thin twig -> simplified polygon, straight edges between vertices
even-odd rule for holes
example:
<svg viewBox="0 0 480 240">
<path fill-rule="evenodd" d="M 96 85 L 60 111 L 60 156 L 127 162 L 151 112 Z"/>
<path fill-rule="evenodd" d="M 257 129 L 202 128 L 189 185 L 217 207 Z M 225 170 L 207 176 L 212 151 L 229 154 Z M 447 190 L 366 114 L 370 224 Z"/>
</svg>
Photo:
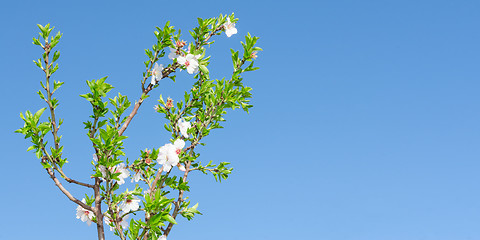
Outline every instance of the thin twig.
<svg viewBox="0 0 480 240">
<path fill-rule="evenodd" d="M 95 212 L 95 211 L 92 207 L 87 205 L 81 201 L 77 199 L 64 187 L 63 186 L 55 175 L 52 169 L 50 168 L 46 168 L 47 173 L 49 174 L 51 178 L 55 183 L 55 184 L 61 191 L 63 193 L 72 201 L 79 205 L 83 208 L 90 211 Z"/>
<path fill-rule="evenodd" d="M 119 136 L 121 136 L 129 125 L 134 116 L 138 113 L 137 112 L 144 100 L 143 96 L 145 96 L 152 90 L 154 85 L 150 84 L 149 84 L 147 88 L 142 92 L 142 96 L 140 98 L 135 104 L 134 109 L 133 107 L 132 111 L 127 118 L 125 122 L 119 130 L 118 132 Z M 164 78 L 168 77 L 170 73 L 174 72 L 179 66 L 180 68 L 180 64 L 176 63 L 173 64 L 173 65 L 167 68 L 162 71 L 162 78 Z"/>
<path fill-rule="evenodd" d="M 183 201 L 183 196 L 184 190 L 179 190 L 179 195 L 177 200 L 175 203 L 175 208 L 171 216 L 175 219 L 176 219 L 176 215 L 177 216 L 180 209 L 181 202 Z M 189 160 L 186 165 L 186 170 L 183 177 L 183 182 L 186 182 L 189 171 L 190 172 L 189 168 L 190 168 L 191 163 Z M 168 227 L 165 229 L 164 234 L 164 235 L 168 237 L 168 235 L 171 230 L 173 226 L 173 223 L 169 223 Z"/>
</svg>

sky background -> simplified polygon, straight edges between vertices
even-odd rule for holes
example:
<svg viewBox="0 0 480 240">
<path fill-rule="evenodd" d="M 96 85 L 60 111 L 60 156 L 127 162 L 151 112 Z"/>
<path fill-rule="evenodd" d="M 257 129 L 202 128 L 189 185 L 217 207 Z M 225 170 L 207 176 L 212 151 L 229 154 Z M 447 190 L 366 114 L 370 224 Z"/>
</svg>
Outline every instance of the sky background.
<svg viewBox="0 0 480 240">
<path fill-rule="evenodd" d="M 52 78 L 66 82 L 57 93 L 60 104 L 57 114 L 65 120 L 60 130 L 69 162 L 64 169 L 72 178 L 90 182 L 92 149 L 82 124 L 91 112 L 90 105 L 78 95 L 88 92 L 85 81 L 106 76 L 115 87 L 110 96 L 120 92 L 134 102 L 140 95 L 139 83 L 146 58 L 143 50 L 155 43 L 154 29 L 168 21 L 184 33 L 182 40 L 191 41 L 188 30 L 196 26 L 196 17 L 206 18 L 236 12 L 238 34 L 228 39 L 224 34 L 215 37 L 216 43 L 206 51 L 212 58 L 209 68 L 212 78 L 228 77 L 232 70 L 229 48 L 241 49 L 240 43 L 247 32 L 260 37 L 258 44 L 265 51 L 258 54 L 256 64 L 261 70 L 244 75 L 245 84 L 253 88 L 253 108 L 249 114 L 238 110 L 228 112 L 224 129 L 213 131 L 200 151 L 200 161 L 231 161 L 234 172 L 227 181 L 216 183 L 213 177 L 198 173 L 192 174 L 190 198 L 204 214 L 191 221 L 180 220 L 169 236 L 169 240 L 279 239 L 366 240 L 480 240 L 480 66 L 480 1 L 252 1 L 205 1 L 199 2 L 147 1 L 4 1 L 0 10 L 0 58 L 2 114 L 0 129 L 0 143 L 2 154 L 0 239 L 96 239 L 96 229 L 75 218 L 75 206 L 55 186 L 32 152 L 25 152 L 30 144 L 13 131 L 24 125 L 18 113 L 45 107 L 36 93 L 43 74 L 31 61 L 41 56 L 42 50 L 31 43 L 38 32 L 36 25 L 50 23 L 64 34 L 56 49 L 61 51 L 59 69 Z M 125 150 L 129 159 L 137 159 L 140 149 L 164 146 L 169 136 L 163 127 L 164 119 L 152 109 L 160 94 L 178 99 L 193 82 L 192 77 L 184 71 L 178 73 L 177 83 L 164 79 L 142 106 L 126 132 Z M 82 198 L 84 189 L 64 183 L 76 197 Z M 108 232 L 107 239 L 115 239 Z"/>
</svg>

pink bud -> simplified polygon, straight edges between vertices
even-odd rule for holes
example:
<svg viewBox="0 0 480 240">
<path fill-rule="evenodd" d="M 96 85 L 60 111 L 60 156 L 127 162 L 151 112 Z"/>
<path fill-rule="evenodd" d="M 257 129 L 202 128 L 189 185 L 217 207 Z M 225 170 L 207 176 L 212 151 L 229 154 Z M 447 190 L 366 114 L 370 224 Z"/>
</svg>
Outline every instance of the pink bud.
<svg viewBox="0 0 480 240">
<path fill-rule="evenodd" d="M 183 165 L 180 163 L 177 164 L 177 165 L 180 171 L 181 171 L 185 172 L 186 170 L 184 166 L 185 165 Z"/>
</svg>

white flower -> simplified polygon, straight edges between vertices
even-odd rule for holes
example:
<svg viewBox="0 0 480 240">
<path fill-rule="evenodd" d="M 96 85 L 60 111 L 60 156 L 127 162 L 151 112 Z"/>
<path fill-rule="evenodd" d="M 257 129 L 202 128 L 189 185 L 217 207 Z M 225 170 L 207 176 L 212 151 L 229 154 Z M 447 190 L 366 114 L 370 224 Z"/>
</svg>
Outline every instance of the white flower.
<svg viewBox="0 0 480 240">
<path fill-rule="evenodd" d="M 102 174 L 102 179 L 103 179 L 107 176 L 106 171 L 106 167 L 102 165 L 99 165 L 98 168 Z"/>
<path fill-rule="evenodd" d="M 120 223 L 119 222 L 120 226 L 124 229 L 127 229 L 129 224 L 128 224 L 127 220 L 129 217 L 129 215 L 125 215 L 127 216 L 124 216 Z"/>
<path fill-rule="evenodd" d="M 142 171 L 143 170 L 138 169 L 140 170 L 136 171 L 135 175 L 133 177 L 131 182 L 135 182 L 133 181 L 137 182 L 141 179 Z"/>
<path fill-rule="evenodd" d="M 110 230 L 110 231 L 114 231 L 115 229 L 113 222 L 110 217 L 106 216 L 104 218 L 105 223 L 109 226 Z M 129 216 L 127 214 L 121 221 L 119 224 L 124 229 L 128 228 L 128 222 L 125 220 L 127 220 Z"/>
<path fill-rule="evenodd" d="M 178 62 L 186 67 L 189 74 L 197 73 L 199 71 L 199 67 L 198 58 L 202 55 L 194 55 L 189 53 L 185 56 L 179 56 L 177 59 Z"/>
<path fill-rule="evenodd" d="M 176 162 L 178 158 L 178 157 L 175 153 L 175 151 L 174 146 L 170 143 L 163 146 L 159 149 L 159 154 L 157 159 L 158 163 L 163 165 L 163 171 L 166 172 L 170 171 L 173 165 L 172 162 Z"/>
<path fill-rule="evenodd" d="M 130 173 L 126 168 L 124 163 L 122 163 L 118 165 L 113 167 L 109 167 L 108 170 L 111 174 L 120 173 L 119 177 L 118 175 L 119 180 L 117 181 L 119 185 L 121 185 L 125 183 L 125 181 L 124 179 L 130 176 Z M 105 166 L 101 165 L 97 166 L 102 174 L 102 179 L 105 179 L 107 176 L 107 169 Z"/>
<path fill-rule="evenodd" d="M 81 219 L 82 222 L 88 222 L 86 223 L 90 226 L 92 222 L 92 217 L 93 219 L 94 214 L 92 211 L 84 209 L 84 208 L 79 205 L 78 207 L 77 205 L 76 212 L 77 210 L 76 217 L 77 219 Z M 82 200 L 83 203 L 86 203 L 84 197 Z"/>
<path fill-rule="evenodd" d="M 139 205 L 140 199 L 134 196 L 128 198 L 119 205 L 120 209 L 124 212 L 127 213 L 131 211 L 135 211 L 139 209 Z"/>
<path fill-rule="evenodd" d="M 189 136 L 187 132 L 190 127 L 191 129 L 191 123 L 186 121 L 185 122 L 183 118 L 182 118 L 178 121 L 177 125 L 180 129 L 180 131 L 184 138 L 188 138 Z"/>
<path fill-rule="evenodd" d="M 105 224 L 109 226 L 110 230 L 110 231 L 114 231 L 115 227 L 114 228 L 113 223 L 110 217 L 105 215 L 104 218 L 104 220 Z"/>
<path fill-rule="evenodd" d="M 145 195 L 150 194 L 150 189 L 146 189 L 148 190 L 144 190 L 143 194 Z"/>
<path fill-rule="evenodd" d="M 120 164 L 114 167 L 113 170 L 114 173 L 122 173 L 118 176 L 119 180 L 117 181 L 119 185 L 121 185 L 125 183 L 125 181 L 124 179 L 130 176 L 130 173 L 126 168 L 124 163 L 120 163 Z"/>
<path fill-rule="evenodd" d="M 151 84 L 154 85 L 160 80 L 163 78 L 162 69 L 163 71 L 163 66 L 162 64 L 158 65 L 156 62 L 155 65 L 151 73 L 152 73 Z"/>
<path fill-rule="evenodd" d="M 174 143 L 175 151 L 177 155 L 181 153 L 181 151 L 185 145 L 185 141 L 181 139 L 177 139 Z"/>
<path fill-rule="evenodd" d="M 167 240 L 167 237 L 164 235 L 163 235 L 159 237 L 158 240 Z"/>
<path fill-rule="evenodd" d="M 233 23 L 231 22 L 229 17 L 227 17 L 227 22 L 223 25 L 225 29 L 225 34 L 226 32 L 227 37 L 231 37 L 232 35 L 237 33 L 237 29 L 235 27 L 235 23 Z"/>
<path fill-rule="evenodd" d="M 158 163 L 163 165 L 163 171 L 166 172 L 170 171 L 170 169 L 178 164 L 180 160 L 178 156 L 181 152 L 182 148 L 185 146 L 185 142 L 181 139 L 177 139 L 174 143 L 174 144 L 169 143 L 163 146 L 159 149 L 159 154 L 157 159 Z"/>
<path fill-rule="evenodd" d="M 168 58 L 172 60 L 180 56 L 180 55 L 176 53 L 179 53 L 176 49 L 169 47 L 170 51 L 170 54 L 169 52 Z"/>
<path fill-rule="evenodd" d="M 96 163 L 98 160 L 98 158 L 96 154 L 93 154 L 93 159 Z"/>
</svg>

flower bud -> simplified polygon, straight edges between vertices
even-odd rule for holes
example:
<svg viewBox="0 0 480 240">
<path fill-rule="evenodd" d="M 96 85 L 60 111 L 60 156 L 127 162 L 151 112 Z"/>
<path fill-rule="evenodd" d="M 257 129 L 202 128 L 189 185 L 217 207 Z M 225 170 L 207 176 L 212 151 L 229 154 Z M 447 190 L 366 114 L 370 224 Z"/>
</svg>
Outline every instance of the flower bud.
<svg viewBox="0 0 480 240">
<path fill-rule="evenodd" d="M 173 107 L 173 100 L 170 98 L 168 98 L 166 103 L 165 106 L 168 110 L 169 109 Z"/>
<path fill-rule="evenodd" d="M 182 40 L 177 40 L 176 42 L 176 46 L 177 48 L 181 48 L 185 46 L 186 44 L 186 42 Z"/>
<path fill-rule="evenodd" d="M 181 172 L 182 171 L 185 172 L 186 170 L 184 165 L 180 163 L 178 163 L 177 166 Z"/>
</svg>

